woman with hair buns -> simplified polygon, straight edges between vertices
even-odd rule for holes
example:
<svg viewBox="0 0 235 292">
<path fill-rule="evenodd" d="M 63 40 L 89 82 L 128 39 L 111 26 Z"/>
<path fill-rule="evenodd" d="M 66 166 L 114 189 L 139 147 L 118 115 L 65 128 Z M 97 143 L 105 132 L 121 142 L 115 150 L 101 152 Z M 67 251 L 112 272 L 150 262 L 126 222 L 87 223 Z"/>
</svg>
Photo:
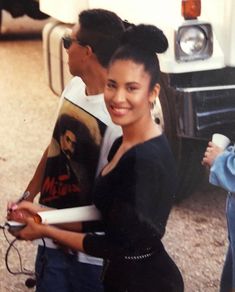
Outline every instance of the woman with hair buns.
<svg viewBox="0 0 235 292">
<path fill-rule="evenodd" d="M 159 127 L 153 120 L 151 116 L 151 107 L 160 90 L 159 80 L 160 74 L 159 62 L 156 53 L 163 53 L 168 47 L 167 39 L 161 30 L 151 25 L 140 25 L 136 26 L 130 26 L 124 34 L 122 42 L 120 46 L 113 56 L 108 69 L 108 78 L 105 90 L 105 102 L 114 123 L 121 126 L 123 130 L 123 136 L 115 141 L 109 155 L 109 163 L 104 167 L 97 180 L 94 190 L 94 203 L 101 213 L 103 220 L 102 224 L 105 234 L 99 235 L 92 233 L 78 233 L 59 229 L 55 227 L 36 223 L 30 218 L 26 219 L 27 226 L 17 234 L 20 238 L 30 240 L 44 236 L 52 238 L 58 242 L 71 248 L 83 251 L 91 255 L 104 258 L 103 280 L 105 291 L 112 292 L 180 292 L 184 290 L 183 280 L 179 270 L 165 250 L 161 240 L 164 234 L 167 221 L 173 203 L 177 185 L 177 180 L 175 163 L 166 138 Z M 81 232 L 87 232 L 89 223 L 81 224 Z M 27 203 L 17 208 L 27 208 Z"/>
</svg>

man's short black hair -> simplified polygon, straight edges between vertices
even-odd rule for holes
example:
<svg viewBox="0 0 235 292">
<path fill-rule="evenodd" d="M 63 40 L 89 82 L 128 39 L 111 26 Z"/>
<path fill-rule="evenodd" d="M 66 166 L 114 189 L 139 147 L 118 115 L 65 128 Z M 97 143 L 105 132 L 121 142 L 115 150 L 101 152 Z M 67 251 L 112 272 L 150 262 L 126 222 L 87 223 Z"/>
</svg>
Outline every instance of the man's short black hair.
<svg viewBox="0 0 235 292">
<path fill-rule="evenodd" d="M 80 28 L 78 40 L 86 45 L 90 45 L 98 60 L 103 67 L 107 67 L 111 57 L 114 52 L 117 48 L 120 42 L 120 39 L 124 31 L 124 25 L 122 20 L 113 12 L 107 10 L 101 9 L 89 9 L 82 11 L 79 15 L 79 20 Z"/>
</svg>

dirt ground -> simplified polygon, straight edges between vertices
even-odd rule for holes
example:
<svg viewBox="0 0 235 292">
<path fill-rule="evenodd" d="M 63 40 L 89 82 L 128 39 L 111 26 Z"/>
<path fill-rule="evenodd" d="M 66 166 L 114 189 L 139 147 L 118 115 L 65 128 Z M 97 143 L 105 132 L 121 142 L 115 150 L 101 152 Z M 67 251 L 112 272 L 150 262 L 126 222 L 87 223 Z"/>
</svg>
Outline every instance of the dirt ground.
<svg viewBox="0 0 235 292">
<path fill-rule="evenodd" d="M 0 184 L 1 190 L 0 223 L 5 222 L 5 216 L 7 201 L 14 200 L 22 193 L 33 173 L 43 151 L 49 141 L 55 117 L 58 99 L 50 90 L 46 83 L 44 69 L 41 40 L 0 40 L 0 47 L 0 138 Z M 186 292 L 213 292 L 218 291 L 220 275 L 227 244 L 225 215 L 224 213 L 226 196 L 224 192 L 213 188 L 203 181 L 200 189 L 188 199 L 174 207 L 170 216 L 164 240 L 166 248 L 175 260 L 183 274 Z M 8 244 L 1 230 L 0 233 L 0 292 L 21 292 L 30 290 L 24 286 L 25 276 L 14 276 L 7 272 L 5 264 L 5 256 Z M 22 257 L 23 265 L 32 271 L 36 246 L 29 242 L 20 242 L 16 244 Z M 16 271 L 19 267 L 19 260 L 15 251 L 10 256 L 11 267 Z M 8 235 L 10 240 L 13 238 Z"/>
</svg>

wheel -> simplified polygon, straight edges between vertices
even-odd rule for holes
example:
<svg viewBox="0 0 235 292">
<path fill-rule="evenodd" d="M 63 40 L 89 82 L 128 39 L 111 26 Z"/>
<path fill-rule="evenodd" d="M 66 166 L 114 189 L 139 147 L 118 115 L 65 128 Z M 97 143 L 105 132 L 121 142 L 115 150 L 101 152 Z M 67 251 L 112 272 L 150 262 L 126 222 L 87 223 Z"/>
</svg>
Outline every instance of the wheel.
<svg viewBox="0 0 235 292">
<path fill-rule="evenodd" d="M 2 9 L 3 9 L 9 12 L 13 18 L 21 17 L 22 16 L 26 14 L 27 15 L 32 18 L 36 19 L 41 20 L 48 18 L 49 16 L 41 12 L 39 8 L 39 2 L 34 0 L 19 0 L 21 1 L 15 0 L 1 0 L 2 5 Z"/>
<path fill-rule="evenodd" d="M 43 19 L 47 19 L 49 16 L 46 14 L 40 11 L 39 7 L 39 3 L 37 1 L 31 0 L 25 0 L 25 11 L 28 16 L 34 19 L 43 20 Z"/>
<path fill-rule="evenodd" d="M 3 9 L 9 12 L 13 18 L 20 17 L 24 15 L 24 8 L 21 1 L 11 0 L 2 0 L 1 3 L 2 9 Z"/>
<path fill-rule="evenodd" d="M 196 141 L 182 138 L 177 135 L 177 102 L 178 98 L 176 90 L 170 87 L 169 82 L 169 78 L 166 74 L 162 74 L 160 82 L 161 86 L 161 91 L 153 110 L 153 117 L 156 123 L 159 123 L 167 137 L 176 161 L 179 179 L 179 187 L 177 191 L 176 197 L 176 201 L 178 202 L 189 196 L 196 188 L 204 173 L 201 161 L 206 145 L 200 141 Z"/>
</svg>

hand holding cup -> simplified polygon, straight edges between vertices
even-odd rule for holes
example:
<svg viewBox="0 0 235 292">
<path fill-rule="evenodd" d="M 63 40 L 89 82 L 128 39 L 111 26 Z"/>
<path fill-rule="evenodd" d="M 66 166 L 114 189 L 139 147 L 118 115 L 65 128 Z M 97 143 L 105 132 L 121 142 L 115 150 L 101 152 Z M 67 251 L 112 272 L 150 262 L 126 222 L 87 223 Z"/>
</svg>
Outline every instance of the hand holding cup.
<svg viewBox="0 0 235 292">
<path fill-rule="evenodd" d="M 214 133 L 212 136 L 212 142 L 223 150 L 227 147 L 230 143 L 231 142 L 229 138 L 224 135 L 218 133 Z"/>
<path fill-rule="evenodd" d="M 202 162 L 202 165 L 211 167 L 214 161 L 217 157 L 217 156 L 223 152 L 225 148 L 229 145 L 230 141 L 229 138 L 221 134 L 217 133 L 214 133 L 212 137 L 212 141 L 209 142 L 205 152 L 204 155 Z"/>
</svg>

